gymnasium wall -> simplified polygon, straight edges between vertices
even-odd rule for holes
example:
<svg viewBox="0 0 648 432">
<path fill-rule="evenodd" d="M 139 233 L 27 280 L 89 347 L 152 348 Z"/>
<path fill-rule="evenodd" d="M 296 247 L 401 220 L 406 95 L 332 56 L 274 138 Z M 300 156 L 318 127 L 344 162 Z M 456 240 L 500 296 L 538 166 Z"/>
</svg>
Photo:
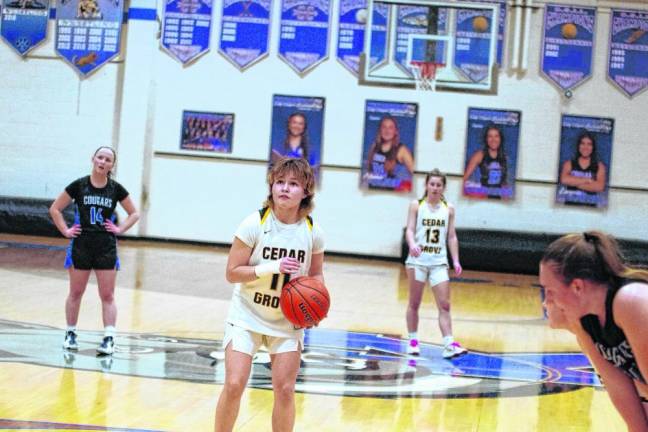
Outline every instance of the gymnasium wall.
<svg viewBox="0 0 648 432">
<path fill-rule="evenodd" d="M 118 151 L 117 179 L 127 187 L 142 213 L 142 221 L 128 234 L 132 236 L 229 243 L 239 220 L 260 206 L 267 192 L 265 176 L 270 136 L 273 94 L 325 97 L 321 188 L 317 191 L 315 217 L 325 229 L 329 251 L 384 257 L 399 257 L 401 250 L 401 237 L 409 201 L 422 194 L 423 173 L 436 167 L 450 174 L 446 197 L 457 206 L 457 227 L 467 233 L 476 230 L 550 234 L 593 228 L 603 229 L 625 239 L 648 240 L 648 227 L 639 216 L 648 213 L 648 181 L 642 167 L 648 166 L 648 91 L 629 100 L 605 79 L 610 7 L 647 8 L 643 1 L 576 1 L 571 3 L 598 7 L 593 76 L 568 99 L 538 73 L 543 14 L 541 8 L 533 11 L 527 71 L 510 70 L 513 18 L 510 7 L 504 59 L 496 95 L 444 92 L 428 93 L 405 89 L 358 86 L 357 80 L 335 59 L 336 25 L 332 25 L 328 60 L 301 79 L 277 56 L 278 20 L 273 20 L 269 56 L 242 74 L 217 52 L 221 2 L 216 1 L 210 51 L 186 68 L 159 49 L 157 21 L 132 18 L 124 28 L 122 57 L 83 80 L 53 52 L 54 25 L 50 19 L 49 40 L 23 60 L 0 42 L 0 67 L 4 79 L 0 87 L 0 195 L 6 199 L 52 200 L 71 180 L 89 173 L 91 153 L 100 145 L 113 145 Z M 366 99 L 419 103 L 419 114 L 416 153 L 417 176 L 412 194 L 359 190 L 365 103 Z M 470 200 L 461 195 L 461 180 L 465 159 L 467 111 L 469 107 L 521 110 L 522 116 L 515 200 L 510 201 Z M 554 202 L 558 164 L 561 114 L 612 117 L 615 123 L 608 209 L 557 206 Z M 183 110 L 235 113 L 233 153 L 215 156 L 179 150 L 181 114 Z M 160 11 L 162 5 L 140 0 L 131 2 L 131 8 Z M 443 117 L 443 133 L 440 142 L 434 139 L 435 118 Z M 274 2 L 273 18 L 279 16 L 279 1 Z"/>
</svg>

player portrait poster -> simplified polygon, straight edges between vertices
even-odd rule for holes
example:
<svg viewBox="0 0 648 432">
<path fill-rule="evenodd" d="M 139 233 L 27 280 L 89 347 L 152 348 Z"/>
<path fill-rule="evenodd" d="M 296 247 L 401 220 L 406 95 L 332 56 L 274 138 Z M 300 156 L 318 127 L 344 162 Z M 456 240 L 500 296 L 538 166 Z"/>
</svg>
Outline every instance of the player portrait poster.
<svg viewBox="0 0 648 432">
<path fill-rule="evenodd" d="M 19 55 L 24 56 L 30 51 L 46 39 L 50 9 L 49 6 L 49 0 L 5 0 L 2 2 L 0 29 L 0 35 Z"/>
<path fill-rule="evenodd" d="M 164 51 L 184 65 L 194 61 L 199 57 L 209 51 L 212 20 L 212 0 L 166 0 L 164 5 L 160 43 Z"/>
<path fill-rule="evenodd" d="M 84 78 L 118 55 L 120 51 L 122 22 L 124 10 L 124 2 L 112 0 L 62 0 L 57 3 L 55 49 L 58 55 L 74 68 L 80 76 Z"/>
<path fill-rule="evenodd" d="M 605 208 L 608 204 L 608 194 L 613 138 L 614 120 L 610 118 L 588 117 L 583 116 L 563 115 L 561 119 L 560 152 L 560 157 L 558 173 L 558 184 L 556 196 L 557 203 Z"/>
<path fill-rule="evenodd" d="M 648 11 L 628 10 L 612 10 L 608 59 L 608 79 L 628 97 L 633 97 L 648 87 Z"/>
<path fill-rule="evenodd" d="M 279 46 L 279 57 L 284 61 L 296 72 L 303 77 L 320 63 L 326 60 L 329 54 L 328 48 L 331 11 L 331 0 L 282 0 L 281 7 L 281 14 Z"/>
<path fill-rule="evenodd" d="M 270 27 L 270 21 L 272 6 L 272 0 L 224 0 L 222 12 L 221 36 L 219 52 L 241 71 L 246 69 L 267 56 L 269 47 Z"/>
<path fill-rule="evenodd" d="M 502 199 L 512 199 L 514 195 L 521 121 L 521 112 L 517 111 L 474 108 L 469 108 L 468 115 L 466 158 L 463 180 L 463 194 L 468 197 Z"/>
<path fill-rule="evenodd" d="M 562 5 L 555 5 L 547 4 L 545 8 L 544 26 L 541 57 L 541 72 L 554 85 L 562 91 L 570 90 L 587 80 L 592 75 L 592 64 L 596 17 L 596 8 Z"/>
<path fill-rule="evenodd" d="M 297 157 L 306 159 L 313 169 L 318 185 L 320 179 L 319 170 L 321 163 L 323 127 L 324 117 L 325 99 L 321 97 L 289 96 L 284 95 L 273 95 L 271 138 L 269 164 L 271 166 L 282 157 Z"/>
<path fill-rule="evenodd" d="M 365 117 L 361 174 L 361 187 L 368 189 L 378 189 L 402 192 L 410 192 L 412 188 L 412 180 L 415 168 L 414 159 L 417 127 L 418 105 L 414 103 L 391 102 L 367 100 L 365 106 Z"/>
<path fill-rule="evenodd" d="M 180 148 L 184 150 L 197 150 L 221 153 L 232 153 L 232 147 L 234 120 L 234 114 L 228 113 L 219 113 L 188 111 L 183 111 Z"/>
</svg>

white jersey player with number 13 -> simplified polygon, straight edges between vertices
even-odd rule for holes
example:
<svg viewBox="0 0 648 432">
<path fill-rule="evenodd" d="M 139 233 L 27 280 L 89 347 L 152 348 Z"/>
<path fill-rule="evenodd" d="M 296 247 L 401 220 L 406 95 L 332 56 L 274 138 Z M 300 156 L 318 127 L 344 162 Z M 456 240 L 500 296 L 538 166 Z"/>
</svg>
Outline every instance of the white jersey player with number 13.
<svg viewBox="0 0 648 432">
<path fill-rule="evenodd" d="M 406 317 L 409 336 L 408 354 L 418 355 L 420 351 L 418 337 L 419 309 L 425 284 L 429 281 L 433 291 L 438 309 L 439 325 L 443 338 L 444 349 L 442 354 L 444 358 L 451 358 L 468 352 L 452 337 L 452 324 L 450 312 L 450 290 L 447 255 L 448 248 L 452 258 L 455 274 L 459 276 L 463 270 L 459 261 L 458 242 L 454 224 L 455 208 L 445 200 L 443 195 L 446 185 L 446 176 L 436 168 L 425 177 L 425 193 L 422 199 L 413 201 L 409 207 L 406 234 L 406 238 L 409 248 L 409 253 L 406 263 L 409 285 L 409 299 Z"/>
</svg>

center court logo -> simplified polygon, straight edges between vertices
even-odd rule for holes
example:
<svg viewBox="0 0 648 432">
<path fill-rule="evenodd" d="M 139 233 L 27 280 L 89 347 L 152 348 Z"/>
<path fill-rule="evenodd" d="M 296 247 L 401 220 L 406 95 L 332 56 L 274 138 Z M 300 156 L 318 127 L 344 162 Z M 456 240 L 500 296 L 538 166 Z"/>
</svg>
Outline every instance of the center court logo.
<svg viewBox="0 0 648 432">
<path fill-rule="evenodd" d="M 570 391 L 586 386 L 601 386 L 585 357 L 575 353 L 510 353 L 500 354 L 473 352 L 450 361 L 442 359 L 440 346 L 422 343 L 420 357 L 405 355 L 406 341 L 393 337 L 376 334 L 326 329 L 314 329 L 306 332 L 305 347 L 296 387 L 297 392 L 360 397 L 395 398 L 399 397 L 426 398 L 499 397 L 533 395 Z M 221 384 L 224 380 L 222 341 L 173 337 L 148 334 L 118 334 L 116 353 L 111 357 L 97 357 L 95 349 L 102 337 L 101 333 L 79 332 L 79 351 L 72 353 L 61 349 L 63 330 L 34 324 L 0 320 L 0 361 L 85 370 L 132 376 Z M 271 366 L 269 353 L 261 351 L 254 358 L 250 387 L 271 389 Z"/>
</svg>

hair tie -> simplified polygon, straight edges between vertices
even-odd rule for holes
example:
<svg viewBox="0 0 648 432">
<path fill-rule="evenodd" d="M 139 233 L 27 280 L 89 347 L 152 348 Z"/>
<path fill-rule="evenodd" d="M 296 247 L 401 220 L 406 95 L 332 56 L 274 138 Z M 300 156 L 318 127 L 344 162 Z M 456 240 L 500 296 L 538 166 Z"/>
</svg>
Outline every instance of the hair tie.
<svg viewBox="0 0 648 432">
<path fill-rule="evenodd" d="M 584 232 L 583 235 L 585 241 L 594 244 L 596 241 L 596 237 L 588 232 Z"/>
</svg>

